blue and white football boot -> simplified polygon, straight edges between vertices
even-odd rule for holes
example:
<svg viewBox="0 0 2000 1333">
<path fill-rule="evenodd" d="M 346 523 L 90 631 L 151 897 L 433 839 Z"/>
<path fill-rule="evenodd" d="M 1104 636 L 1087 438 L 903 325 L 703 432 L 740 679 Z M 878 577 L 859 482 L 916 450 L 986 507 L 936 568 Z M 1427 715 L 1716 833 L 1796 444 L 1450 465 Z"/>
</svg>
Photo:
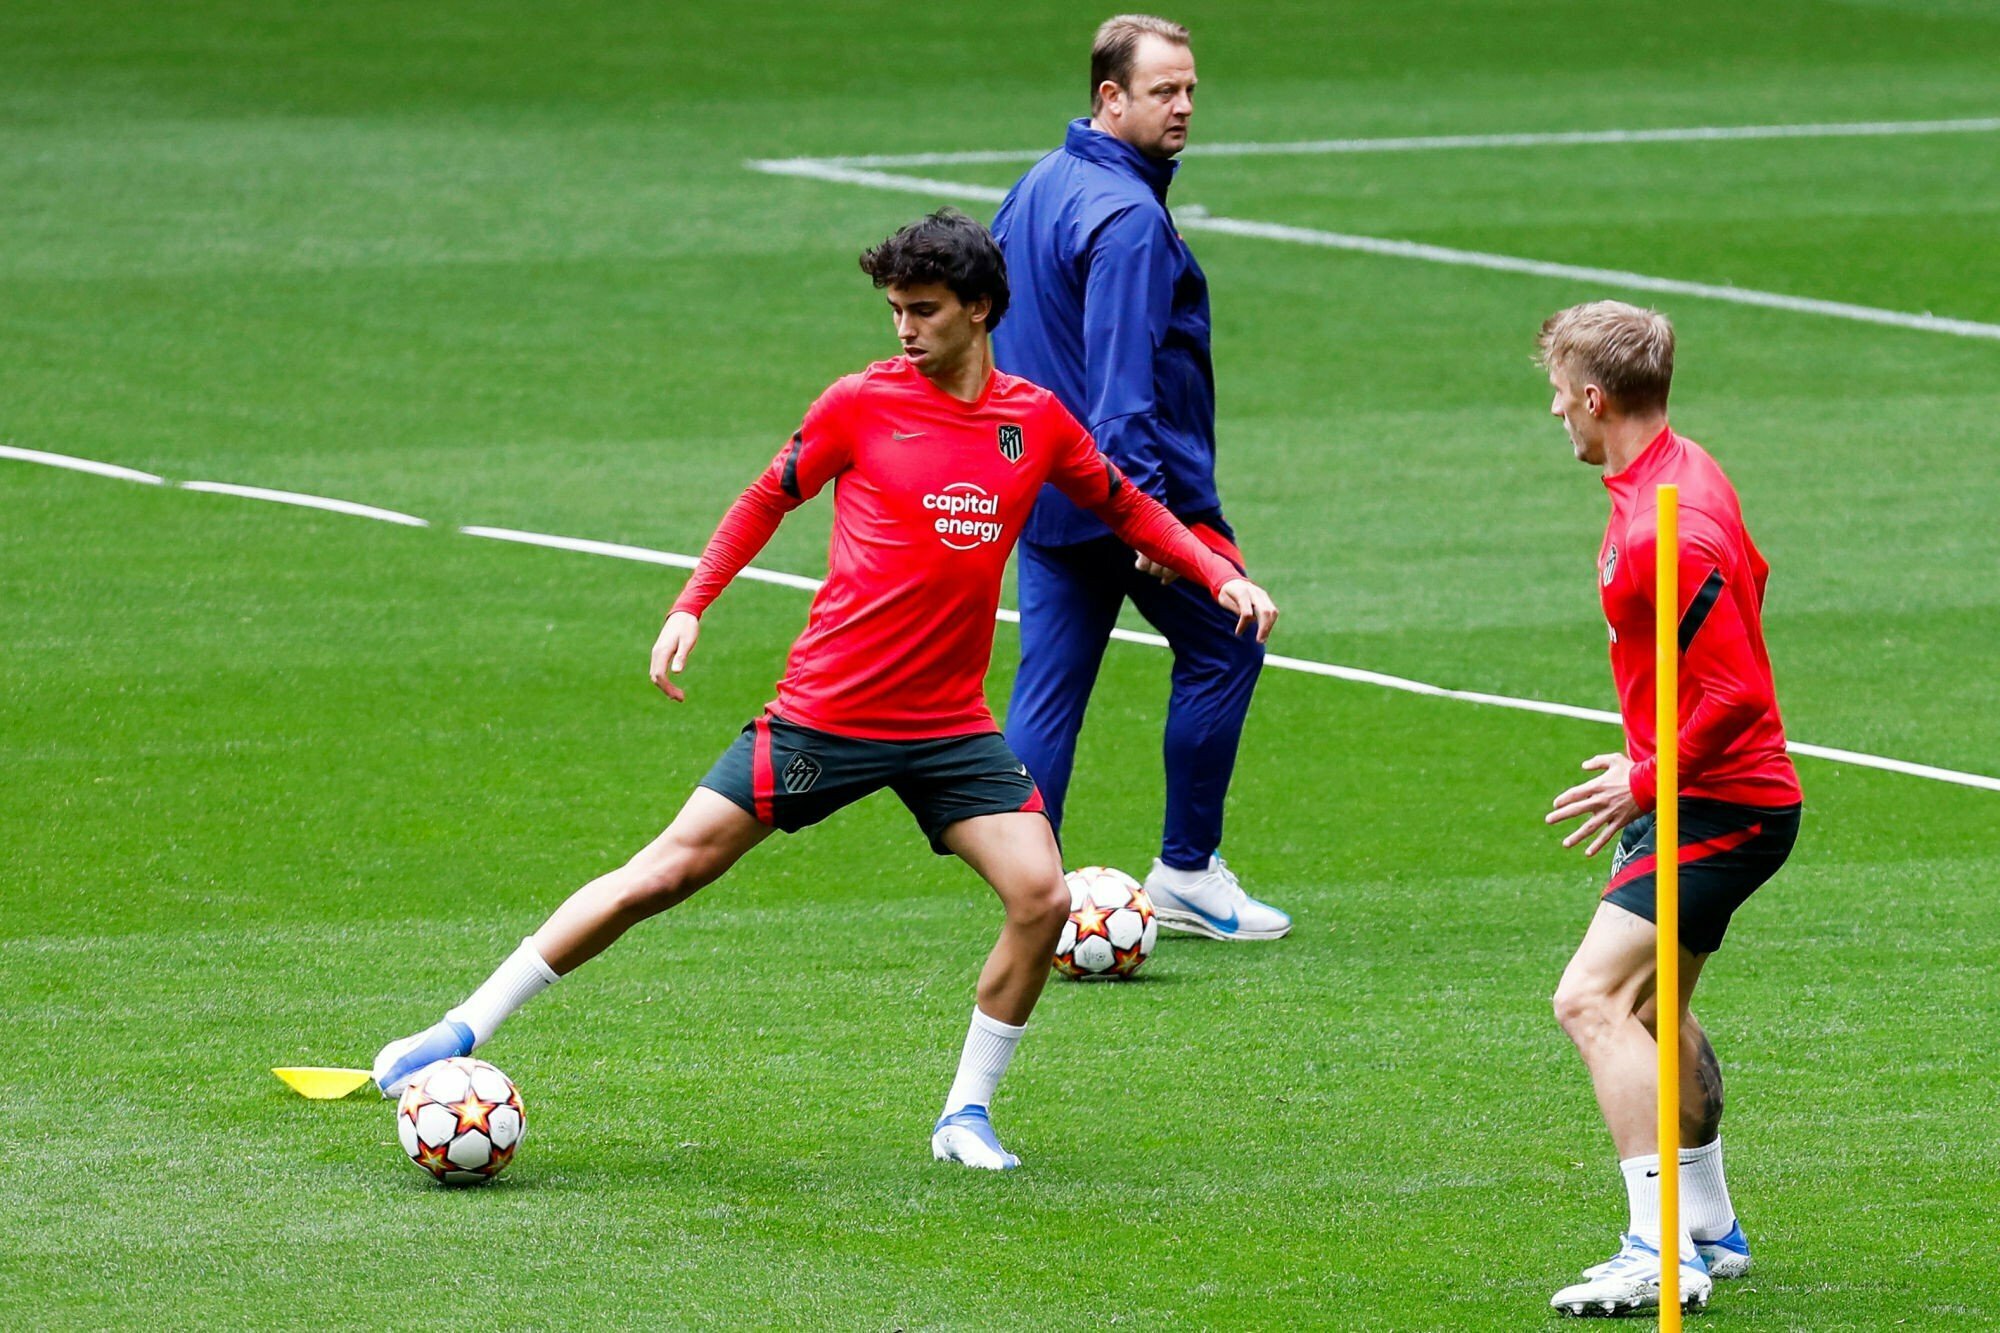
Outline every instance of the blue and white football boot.
<svg viewBox="0 0 2000 1333">
<path fill-rule="evenodd" d="M 1751 1270 L 1750 1250 L 1739 1222 L 1733 1218 L 1731 1230 L 1721 1238 L 1714 1240 L 1695 1240 L 1694 1245 L 1712 1280 L 1728 1280 L 1747 1276 Z M 1587 1279 L 1593 1278 L 1610 1266 L 1614 1259 L 1583 1269 L 1582 1276 Z"/>
<path fill-rule="evenodd" d="M 932 1145 L 935 1160 L 956 1161 L 975 1168 L 991 1170 L 1011 1170 L 1020 1166 L 1019 1158 L 1002 1147 L 992 1126 L 986 1108 L 982 1106 L 966 1106 L 940 1117 L 934 1127 Z"/>
<path fill-rule="evenodd" d="M 1621 1251 L 1608 1262 L 1592 1267 L 1584 1281 L 1562 1289 L 1551 1298 L 1551 1308 L 1574 1316 L 1599 1317 L 1626 1315 L 1659 1307 L 1662 1277 L 1661 1256 L 1658 1250 L 1633 1233 L 1622 1236 Z M 1712 1281 L 1699 1252 L 1680 1260 L 1680 1299 L 1683 1310 L 1704 1310 L 1712 1292 Z"/>
<path fill-rule="evenodd" d="M 1732 1219 L 1732 1226 L 1729 1232 L 1719 1239 L 1707 1241 L 1696 1239 L 1695 1246 L 1711 1277 L 1719 1281 L 1747 1276 L 1751 1270 L 1751 1256 L 1749 1247 L 1739 1221 Z"/>
<path fill-rule="evenodd" d="M 1160 860 L 1155 859 L 1144 886 L 1162 930 L 1229 941 L 1258 941 L 1279 939 L 1289 932 L 1292 922 L 1285 912 L 1248 896 L 1222 858 L 1214 854 L 1203 876 L 1190 886 L 1177 888 L 1168 885 L 1168 870 Z"/>
<path fill-rule="evenodd" d="M 475 1035 L 467 1025 L 450 1019 L 444 1019 L 423 1031 L 389 1043 L 376 1056 L 373 1066 L 373 1077 L 384 1098 L 398 1097 L 413 1074 L 443 1059 L 472 1054 Z"/>
</svg>

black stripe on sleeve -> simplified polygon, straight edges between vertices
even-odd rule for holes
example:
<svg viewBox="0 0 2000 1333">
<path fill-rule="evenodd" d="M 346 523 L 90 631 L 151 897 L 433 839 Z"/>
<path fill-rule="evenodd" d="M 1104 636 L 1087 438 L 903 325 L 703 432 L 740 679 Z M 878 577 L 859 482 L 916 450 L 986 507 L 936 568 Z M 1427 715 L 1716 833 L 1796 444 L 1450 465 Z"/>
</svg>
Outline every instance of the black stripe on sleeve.
<svg viewBox="0 0 2000 1333">
<path fill-rule="evenodd" d="M 1680 621 L 1678 633 L 1679 648 L 1682 653 L 1687 652 L 1692 641 L 1704 623 L 1724 587 L 1724 579 L 1719 568 L 1711 571 L 1698 590 Z"/>
<path fill-rule="evenodd" d="M 1116 495 L 1124 483 L 1125 478 L 1120 470 L 1107 458 L 1103 458 L 1106 476 L 1107 490 L 1105 498 L 1108 501 Z"/>
<path fill-rule="evenodd" d="M 803 445 L 803 434 L 801 430 L 793 436 L 782 467 L 780 483 L 783 490 L 795 500 L 802 499 L 797 480 L 797 464 Z"/>
</svg>

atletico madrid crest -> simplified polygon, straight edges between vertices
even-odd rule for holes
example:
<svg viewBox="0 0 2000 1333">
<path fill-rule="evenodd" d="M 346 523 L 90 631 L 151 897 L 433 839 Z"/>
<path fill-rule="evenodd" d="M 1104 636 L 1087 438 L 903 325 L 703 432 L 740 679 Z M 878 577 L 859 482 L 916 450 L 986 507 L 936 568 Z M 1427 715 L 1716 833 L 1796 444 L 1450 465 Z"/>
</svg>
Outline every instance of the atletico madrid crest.
<svg viewBox="0 0 2000 1333">
<path fill-rule="evenodd" d="M 793 756 L 783 772 L 783 779 L 786 791 L 791 794 L 802 794 L 809 791 L 816 783 L 823 771 L 819 762 L 809 755 L 801 753 Z"/>
<path fill-rule="evenodd" d="M 1021 426 L 1013 424 L 1000 424 L 997 429 L 998 435 L 997 442 L 1000 453 L 1011 463 L 1018 463 L 1024 452 L 1024 436 Z"/>
</svg>

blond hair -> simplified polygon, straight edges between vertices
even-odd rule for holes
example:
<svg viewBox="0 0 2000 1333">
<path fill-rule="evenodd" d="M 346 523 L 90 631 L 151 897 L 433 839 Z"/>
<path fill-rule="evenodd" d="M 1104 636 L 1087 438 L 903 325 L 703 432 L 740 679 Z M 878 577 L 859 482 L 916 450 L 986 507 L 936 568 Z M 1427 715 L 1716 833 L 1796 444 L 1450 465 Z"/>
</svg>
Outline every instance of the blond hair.
<svg viewBox="0 0 2000 1333">
<path fill-rule="evenodd" d="M 1551 372 L 1560 368 L 1602 388 L 1620 409 L 1630 412 L 1665 409 L 1672 380 L 1675 337 L 1671 322 L 1658 312 L 1615 301 L 1603 300 L 1573 306 L 1549 317 L 1541 327 L 1537 343 L 1537 362 Z"/>
<path fill-rule="evenodd" d="M 1123 14 L 1107 19 L 1097 28 L 1091 52 L 1091 111 L 1094 116 L 1101 108 L 1101 87 L 1107 80 L 1125 89 L 1131 77 L 1138 45 L 1144 36 L 1151 35 L 1184 47 L 1190 44 L 1189 30 L 1183 25 L 1155 16 L 1139 14 Z"/>
</svg>

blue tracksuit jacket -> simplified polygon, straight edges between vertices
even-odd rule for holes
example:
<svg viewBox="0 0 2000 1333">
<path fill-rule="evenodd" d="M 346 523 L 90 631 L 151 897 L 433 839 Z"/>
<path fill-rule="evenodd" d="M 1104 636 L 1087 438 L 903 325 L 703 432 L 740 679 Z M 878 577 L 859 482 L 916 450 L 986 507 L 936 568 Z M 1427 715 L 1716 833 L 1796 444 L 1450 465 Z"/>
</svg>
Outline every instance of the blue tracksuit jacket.
<svg viewBox="0 0 2000 1333">
<path fill-rule="evenodd" d="M 1153 160 L 1080 118 L 1069 125 L 1064 145 L 1031 168 L 1008 194 L 992 230 L 1007 259 L 1011 304 L 993 338 L 997 365 L 1053 391 L 1132 481 L 1184 519 L 1213 517 L 1220 509 L 1214 477 L 1215 405 L 1207 279 L 1175 228 L 1165 200 L 1177 163 Z M 1104 525 L 1046 485 L 1022 536 L 1029 542 L 1058 547 L 1106 536 Z"/>
</svg>

